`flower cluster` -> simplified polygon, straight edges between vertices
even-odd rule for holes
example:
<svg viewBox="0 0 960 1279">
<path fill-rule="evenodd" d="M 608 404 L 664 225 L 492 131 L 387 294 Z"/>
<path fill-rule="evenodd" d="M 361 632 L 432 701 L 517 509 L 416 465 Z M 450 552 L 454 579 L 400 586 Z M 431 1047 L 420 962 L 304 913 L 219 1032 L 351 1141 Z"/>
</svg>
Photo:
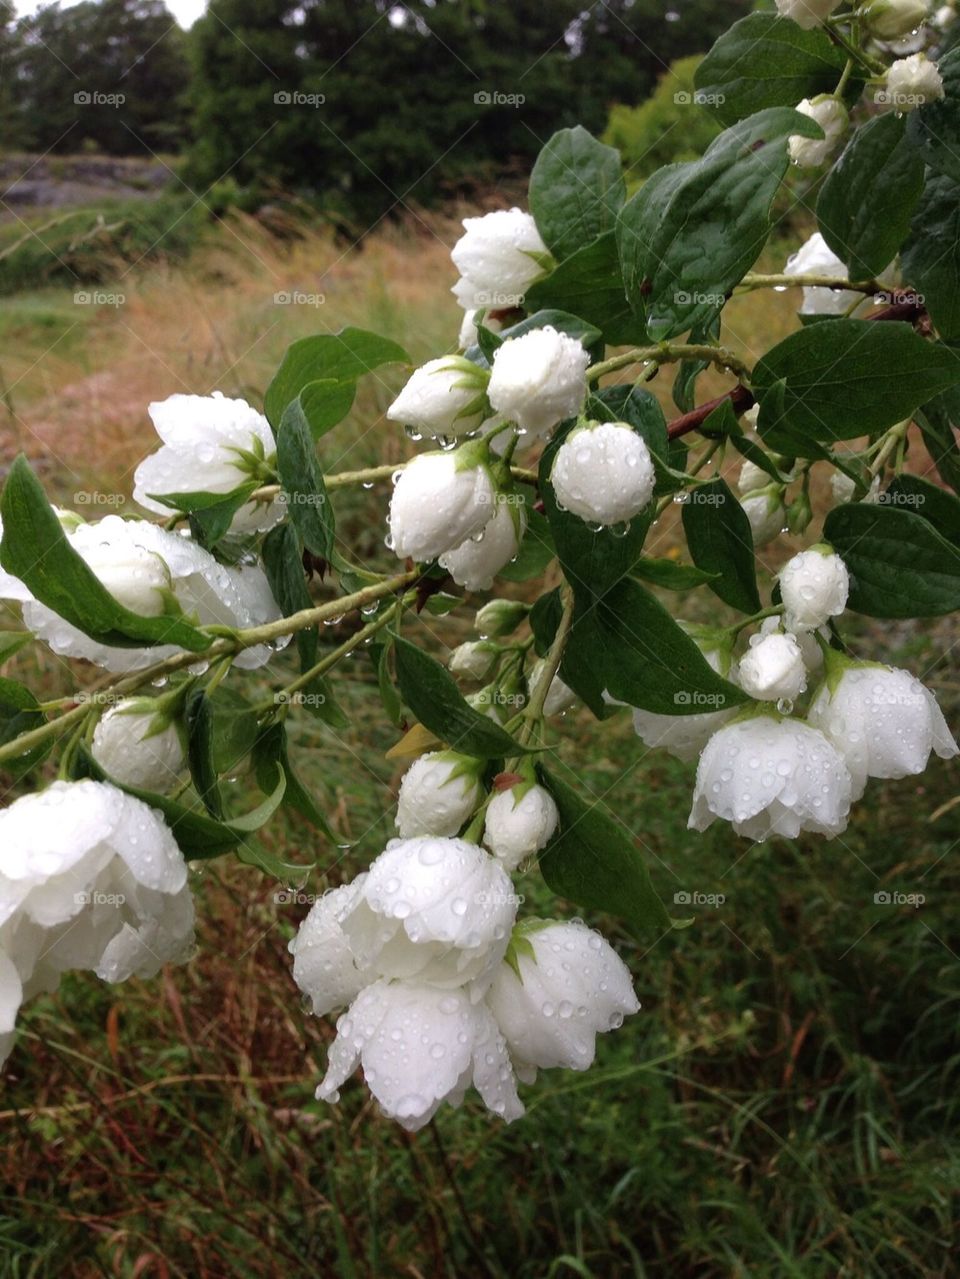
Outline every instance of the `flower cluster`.
<svg viewBox="0 0 960 1279">
<path fill-rule="evenodd" d="M 294 978 L 318 1016 L 344 1006 L 317 1098 L 336 1103 L 340 1087 L 360 1064 L 366 1084 L 386 1115 L 413 1131 L 428 1123 L 444 1101 L 457 1107 L 472 1084 L 490 1111 L 509 1122 L 524 1114 L 516 1081 L 532 1083 L 538 1070 L 557 1066 L 583 1071 L 593 1063 L 596 1034 L 614 1029 L 639 1008 L 627 968 L 605 940 L 581 923 L 529 919 L 515 926 L 518 898 L 505 868 L 543 845 L 557 819 L 552 800 L 541 788 L 532 788 L 518 801 L 510 791 L 500 792 L 488 808 L 485 839 L 497 857 L 464 838 L 426 834 L 391 841 L 366 873 L 315 902 L 289 947 L 294 957 Z M 419 825 L 436 809 L 435 796 L 424 797 Z M 438 824 L 449 825 L 445 811 Z"/>
<path fill-rule="evenodd" d="M 793 838 L 803 831 L 834 837 L 846 828 L 851 803 L 862 796 L 868 777 L 895 778 L 922 773 L 932 751 L 946 759 L 959 752 L 933 694 L 906 671 L 854 660 L 830 644 L 829 624 L 845 611 L 850 579 L 842 559 L 822 543 L 792 557 L 778 576 L 783 609 L 765 620 L 738 661 L 732 656 L 733 633 L 694 629 L 693 635 L 712 667 L 755 699 L 744 710 L 726 709 L 675 717 L 634 710 L 635 731 L 649 747 L 662 747 L 683 760 L 699 759 L 689 826 L 702 831 L 718 818 L 730 822 L 737 833 L 760 842 L 774 835 Z M 794 713 L 796 702 L 811 690 L 806 717 Z"/>
</svg>

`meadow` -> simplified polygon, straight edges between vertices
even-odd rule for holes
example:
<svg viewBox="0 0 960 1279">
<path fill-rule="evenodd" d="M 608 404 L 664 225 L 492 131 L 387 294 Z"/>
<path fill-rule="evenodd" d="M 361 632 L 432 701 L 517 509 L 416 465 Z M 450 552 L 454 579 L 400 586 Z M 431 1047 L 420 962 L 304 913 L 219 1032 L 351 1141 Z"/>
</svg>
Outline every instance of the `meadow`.
<svg viewBox="0 0 960 1279">
<path fill-rule="evenodd" d="M 624 1277 L 799 1279 L 939 1278 L 955 1274 L 960 1147 L 960 944 L 955 907 L 960 814 L 951 767 L 935 760 L 923 777 L 872 785 L 842 838 L 750 845 L 722 827 L 697 836 L 686 828 L 693 769 L 642 746 L 623 712 L 600 740 L 584 710 L 557 722 L 556 768 L 576 778 L 632 836 L 671 912 L 694 917 L 690 928 L 639 942 L 611 920 L 596 919 L 630 965 L 644 1010 L 600 1044 L 597 1066 L 586 1075 L 547 1073 L 523 1093 L 528 1115 L 506 1129 L 470 1101 L 412 1137 L 378 1115 L 361 1086 L 348 1086 L 335 1109 L 312 1100 L 333 1028 L 302 1009 L 285 947 L 308 908 L 304 898 L 361 870 L 391 835 L 391 804 L 405 761 L 386 756 L 398 737 L 380 711 L 374 667 L 362 653 L 335 688 L 351 725 L 337 731 L 302 712 L 294 721 L 300 770 L 344 838 L 333 848 L 296 817 L 274 821 L 263 838 L 268 850 L 318 867 L 291 892 L 228 855 L 197 871 L 198 949 L 190 964 L 118 990 L 77 975 L 26 1009 L 0 1101 L 0 1273 L 7 1279 L 108 1276 L 124 1279 L 271 1279 L 297 1275 L 618 1279 Z M 187 255 L 102 256 L 86 302 L 61 280 L 24 290 L 13 276 L 0 319 L 0 458 L 5 466 L 19 448 L 38 463 L 53 496 L 89 516 L 128 510 L 132 468 L 152 443 L 146 403 L 179 391 L 260 397 L 285 347 L 297 337 L 354 323 L 403 341 L 415 361 L 454 347 L 460 314 L 449 292 L 456 217 L 418 217 L 380 228 L 355 250 L 314 229 L 282 241 L 236 210 Z M 960 707 L 956 625 L 859 621 L 857 652 L 909 667 L 936 691 L 954 727 Z M 351 417 L 323 441 L 323 464 L 331 471 L 402 458 L 413 446 L 382 416 L 404 375 L 396 369 L 366 381 Z M 729 307 L 724 340 L 749 359 L 754 332 L 766 346 L 795 327 L 795 294 Z M 337 495 L 339 525 L 373 564 L 384 565 L 384 490 Z M 33 653 L 3 667 L 59 695 L 69 686 L 60 661 Z M 470 606 L 428 625 L 437 653 L 470 635 Z M 650 533 L 651 553 L 681 554 L 675 513 L 668 511 Z M 523 884 L 528 909 L 552 903 L 534 871 Z M 714 613 L 716 601 L 698 592 L 682 602 L 690 619 Z M 764 558 L 768 574 L 799 544 L 785 537 Z M 712 373 L 700 380 L 700 399 L 724 387 Z M 925 474 L 930 462 L 917 445 L 912 465 Z M 651 387 L 669 404 L 668 374 Z"/>
</svg>

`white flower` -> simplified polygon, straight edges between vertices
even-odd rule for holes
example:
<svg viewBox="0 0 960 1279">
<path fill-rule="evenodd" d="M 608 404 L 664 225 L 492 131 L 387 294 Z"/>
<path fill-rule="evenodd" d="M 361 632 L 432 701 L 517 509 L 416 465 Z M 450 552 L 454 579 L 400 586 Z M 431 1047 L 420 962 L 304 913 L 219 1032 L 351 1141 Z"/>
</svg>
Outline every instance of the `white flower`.
<svg viewBox="0 0 960 1279">
<path fill-rule="evenodd" d="M 841 557 L 825 545 L 807 550 L 791 558 L 781 570 L 779 579 L 782 601 L 785 607 L 784 626 L 792 631 L 814 630 L 825 624 L 830 618 L 842 614 L 846 606 L 849 589 L 849 573 Z"/>
<path fill-rule="evenodd" d="M 406 424 L 427 435 L 442 438 L 469 435 L 478 431 L 489 415 L 485 392 L 488 373 L 469 361 L 457 356 L 445 356 L 430 361 L 415 371 L 385 414 L 389 419 Z"/>
<path fill-rule="evenodd" d="M 454 674 L 474 680 L 484 680 L 491 674 L 500 656 L 500 646 L 484 641 L 469 641 L 460 645 L 451 653 L 448 664 L 450 671 Z"/>
<path fill-rule="evenodd" d="M 0 892 L 0 1051 L 9 1049 L 14 1020 L 21 1001 L 42 990 L 55 990 L 61 974 L 69 969 L 86 969 L 111 982 L 155 975 L 164 964 L 186 960 L 193 945 L 193 909 L 183 857 L 161 816 L 144 803 L 107 784 L 88 780 L 52 783 L 47 789 L 22 797 L 0 813 L 0 846 L 3 850 Z"/>
<path fill-rule="evenodd" d="M 518 338 L 509 338 L 495 351 L 487 394 L 492 407 L 508 421 L 515 422 L 520 431 L 535 438 L 544 435 L 561 421 L 576 416 L 583 408 L 587 392 L 586 372 L 591 357 L 579 341 L 548 326 L 527 332 Z"/>
<path fill-rule="evenodd" d="M 172 510 L 151 496 L 195 492 L 228 493 L 255 477 L 257 461 L 270 465 L 275 461 L 276 445 L 268 420 L 242 399 L 230 399 L 215 391 L 211 396 L 175 394 L 147 408 L 163 446 L 140 463 L 134 475 L 134 499 L 147 510 L 168 516 Z M 282 521 L 284 510 L 281 502 L 245 504 L 233 517 L 231 532 L 263 531 Z"/>
<path fill-rule="evenodd" d="M 482 995 L 505 951 L 518 906 L 510 879 L 500 865 L 481 848 L 462 839 L 426 837 L 392 840 L 372 864 L 354 905 L 340 922 L 358 967 L 374 969 L 385 978 L 414 979 L 445 987 L 459 987 L 469 983 L 476 997 Z"/>
<path fill-rule="evenodd" d="M 177 722 L 170 720 L 151 697 L 126 698 L 107 711 L 96 724 L 91 747 L 91 754 L 112 780 L 127 786 L 162 793 L 172 790 L 181 779 L 186 767 L 186 759 L 182 730 Z"/>
<path fill-rule="evenodd" d="M 936 27 L 940 30 L 945 30 L 956 20 L 957 14 L 955 8 L 950 4 L 946 4 L 939 7 L 935 12 L 933 17 L 933 21 Z"/>
<path fill-rule="evenodd" d="M 389 523 L 393 549 L 399 557 L 427 561 L 455 548 L 481 531 L 493 515 L 495 494 L 489 471 L 483 464 L 471 464 L 475 455 L 465 456 L 462 448 L 452 452 L 435 452 L 417 455 L 398 476 L 390 504 Z"/>
<path fill-rule="evenodd" d="M 516 557 L 526 526 L 526 513 L 524 504 L 499 499 L 496 503 L 493 516 L 480 532 L 439 557 L 439 565 L 453 576 L 454 581 L 471 591 L 480 591 L 490 589 L 497 574 Z"/>
<path fill-rule="evenodd" d="M 462 990 L 444 990 L 420 983 L 379 981 L 365 988 L 337 1023 L 337 1036 L 329 1051 L 327 1074 L 315 1093 L 318 1099 L 333 1102 L 339 1100 L 339 1088 L 361 1063 L 366 1084 L 386 1115 L 413 1132 L 431 1120 L 444 1101 L 458 1107 L 472 1082 L 489 1109 L 509 1123 L 523 1114 L 505 1041 L 485 1003 L 473 1003 Z"/>
<path fill-rule="evenodd" d="M 452 250 L 451 257 L 461 276 L 453 290 L 459 304 L 466 310 L 482 308 L 500 309 L 522 305 L 527 287 L 542 274 L 544 269 L 537 257 L 548 253 L 532 216 L 516 207 L 462 220 L 465 231 Z"/>
<path fill-rule="evenodd" d="M 294 957 L 293 976 L 297 986 L 309 997 L 314 1015 L 324 1015 L 353 1001 L 364 987 L 376 980 L 376 974 L 358 968 L 341 927 L 342 917 L 355 903 L 366 878 L 364 873 L 349 884 L 330 890 L 314 903 L 287 948 Z"/>
<path fill-rule="evenodd" d="M 748 434 L 757 430 L 760 406 L 756 403 L 742 413 L 742 420 Z"/>
<path fill-rule="evenodd" d="M 834 501 L 837 505 L 851 502 L 855 499 L 856 487 L 855 482 L 843 472 L 835 471 L 831 477 L 831 490 Z M 881 481 L 881 477 L 877 475 L 873 479 L 867 492 L 861 500 L 864 504 L 876 504 L 879 498 Z"/>
<path fill-rule="evenodd" d="M 621 423 L 606 422 L 576 429 L 565 440 L 554 458 L 551 479 L 559 506 L 588 521 L 603 525 L 613 525 L 629 522 L 648 505 L 653 493 L 655 474 L 650 452 L 643 438 L 629 426 Z"/>
<path fill-rule="evenodd" d="M 741 504 L 750 524 L 754 545 L 759 548 L 769 543 L 782 531 L 786 521 L 786 513 L 781 497 L 782 490 L 779 485 L 769 484 L 766 488 L 755 490 L 749 493 L 742 499 Z"/>
<path fill-rule="evenodd" d="M 561 678 L 557 673 L 552 680 L 544 702 L 543 709 L 544 714 L 548 716 L 560 714 L 574 707 L 578 700 L 577 696 Z M 528 679 L 528 686 L 531 696 L 536 689 L 543 673 L 545 663 L 542 659 L 537 661 L 531 670 Z"/>
<path fill-rule="evenodd" d="M 791 19 L 804 29 L 810 29 L 822 25 L 838 6 L 841 0 L 776 0 L 776 8 L 780 16 Z"/>
<path fill-rule="evenodd" d="M 422 756 L 413 763 L 404 775 L 399 792 L 396 826 L 402 838 L 426 835 L 455 836 L 478 805 L 482 794 L 476 762 L 450 752 L 432 752 Z"/>
<path fill-rule="evenodd" d="M 876 92 L 874 101 L 891 107 L 901 113 L 912 110 L 926 103 L 944 98 L 943 81 L 936 62 L 928 60 L 923 52 L 918 52 L 894 62 L 887 71 L 884 88 Z"/>
<path fill-rule="evenodd" d="M 930 7 L 929 0 L 870 0 L 858 12 L 858 16 L 864 23 L 871 35 L 881 40 L 895 40 L 910 33 L 920 26 L 930 15 Z"/>
<path fill-rule="evenodd" d="M 202 625 L 218 625 L 244 629 L 275 621 L 281 615 L 260 565 L 230 567 L 219 564 L 212 555 L 189 539 L 143 520 L 127 521 L 113 514 L 97 522 L 80 524 L 67 540 L 119 603 L 140 616 L 159 616 L 164 610 L 164 598 L 172 595 L 184 613 Z M 180 651 L 176 646 L 160 644 L 143 648 L 112 647 L 97 642 L 31 597 L 23 605 L 24 622 L 58 654 L 85 659 L 116 672 L 142 669 Z M 242 650 L 234 660 L 236 665 L 247 670 L 263 665 L 275 652 L 275 647 L 259 645 Z"/>
<path fill-rule="evenodd" d="M 759 842 L 776 835 L 794 839 L 802 830 L 833 837 L 845 830 L 851 799 L 851 778 L 842 756 L 821 732 L 798 720 L 762 714 L 724 725 L 707 743 L 699 763 L 689 827 L 702 832 L 717 818 L 731 822 L 736 833 Z"/>
<path fill-rule="evenodd" d="M 849 125 L 849 116 L 841 100 L 832 95 L 823 94 L 811 99 L 804 99 L 797 105 L 796 110 L 812 119 L 822 129 L 825 136 L 821 139 L 808 138 L 800 134 L 790 136 L 788 143 L 790 159 L 800 167 L 813 168 L 824 163 L 834 150 Z"/>
<path fill-rule="evenodd" d="M 740 469 L 737 483 L 737 487 L 740 494 L 745 495 L 767 487 L 771 481 L 770 475 L 761 468 L 749 460 L 745 460 Z"/>
<path fill-rule="evenodd" d="M 540 921 L 520 928 L 512 946 L 516 967 L 501 963 L 486 1000 L 505 1038 L 518 1077 L 531 1083 L 538 1068 L 588 1069 L 594 1060 L 597 1035 L 620 1027 L 625 1016 L 640 1010 L 628 969 L 607 942 L 595 931 L 578 922 L 550 922 L 543 926 Z"/>
<path fill-rule="evenodd" d="M 806 689 L 806 673 L 802 652 L 796 639 L 790 634 L 770 633 L 752 636 L 748 650 L 740 660 L 739 668 L 740 686 L 752 697 L 764 701 L 795 700 Z"/>
<path fill-rule="evenodd" d="M 667 715 L 635 708 L 633 712 L 634 733 L 650 748 L 662 748 L 680 760 L 689 761 L 698 757 L 706 743 L 715 732 L 738 713 L 738 707 L 683 715 Z M 739 678 L 737 663 L 731 660 L 730 654 L 714 648 L 702 649 L 710 667 L 732 683 L 737 683 Z"/>
<path fill-rule="evenodd" d="M 789 276 L 813 275 L 845 280 L 849 278 L 846 266 L 829 247 L 819 231 L 813 234 L 787 261 L 783 272 Z M 851 290 L 833 289 L 822 286 L 804 286 L 802 292 L 803 299 L 800 314 L 843 315 L 862 295 Z"/>
<path fill-rule="evenodd" d="M 943 759 L 955 756 L 959 752 L 934 695 L 907 670 L 869 665 L 846 664 L 838 678 L 830 672 L 810 707 L 809 720 L 828 737 L 846 761 L 853 779 L 853 799 L 861 797 L 868 777 L 895 779 L 920 773 L 926 768 L 931 750 Z"/>
<path fill-rule="evenodd" d="M 541 785 L 532 785 L 521 794 L 522 787 L 514 787 L 497 793 L 487 806 L 485 817 L 484 842 L 496 858 L 509 870 L 513 870 L 529 857 L 546 847 L 558 824 L 559 814 L 552 796 Z"/>
<path fill-rule="evenodd" d="M 481 308 L 472 308 L 465 311 L 458 337 L 458 348 L 463 351 L 476 344 L 478 340 L 477 317 L 480 313 Z M 483 315 L 481 322 L 484 328 L 494 333 L 501 333 L 504 324 L 487 310 Z"/>
</svg>

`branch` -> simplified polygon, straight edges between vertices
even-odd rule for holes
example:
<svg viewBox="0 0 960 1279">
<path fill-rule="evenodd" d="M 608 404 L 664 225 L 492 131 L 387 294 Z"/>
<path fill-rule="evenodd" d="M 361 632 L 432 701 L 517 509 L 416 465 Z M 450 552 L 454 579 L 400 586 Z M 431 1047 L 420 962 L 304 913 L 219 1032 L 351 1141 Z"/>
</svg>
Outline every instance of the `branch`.
<svg viewBox="0 0 960 1279">
<path fill-rule="evenodd" d="M 725 401 L 729 401 L 738 416 L 752 407 L 756 402 L 752 393 L 746 386 L 738 385 L 728 392 L 701 405 L 689 412 L 671 421 L 667 426 L 668 438 L 674 439 L 700 428 L 714 410 Z"/>
</svg>

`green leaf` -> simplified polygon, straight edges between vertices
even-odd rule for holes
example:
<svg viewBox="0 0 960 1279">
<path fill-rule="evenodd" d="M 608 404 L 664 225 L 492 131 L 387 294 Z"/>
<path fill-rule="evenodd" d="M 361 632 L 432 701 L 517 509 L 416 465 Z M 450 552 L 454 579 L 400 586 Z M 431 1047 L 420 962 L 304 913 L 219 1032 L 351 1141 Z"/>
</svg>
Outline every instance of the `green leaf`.
<svg viewBox="0 0 960 1279">
<path fill-rule="evenodd" d="M 960 451 L 954 429 L 954 421 L 960 422 L 960 397 L 955 389 L 926 403 L 916 415 L 925 444 L 942 479 L 956 492 L 960 492 Z"/>
<path fill-rule="evenodd" d="M 691 412 L 696 406 L 696 383 L 700 375 L 710 367 L 710 360 L 683 359 L 679 363 L 672 391 L 674 402 L 681 413 Z M 719 343 L 721 328 L 721 307 L 716 312 L 691 331 L 689 340 L 691 344 L 702 345 L 713 345 Z"/>
<path fill-rule="evenodd" d="M 0 676 L 0 745 L 6 745 L 22 734 L 40 727 L 45 723 L 45 717 L 34 694 L 19 682 Z M 2 771 L 19 778 L 43 759 L 52 747 L 50 742 L 35 747 L 0 766 Z"/>
<path fill-rule="evenodd" d="M 391 677 L 389 660 L 392 647 L 392 641 L 381 644 L 371 645 L 368 651 L 377 676 L 380 699 L 390 721 L 398 728 L 403 727 L 403 713 L 402 704 Z"/>
<path fill-rule="evenodd" d="M 792 135 L 822 137 L 822 132 L 812 120 L 786 108 L 774 107 L 752 116 L 719 135 L 699 160 L 667 166 L 656 172 L 623 208 L 618 219 L 618 241 L 626 295 L 637 313 L 646 313 L 648 332 L 653 340 L 670 338 L 709 321 L 759 256 L 771 229 L 771 206 L 787 167 L 787 138 Z"/>
<path fill-rule="evenodd" d="M 302 558 L 302 549 L 297 533 L 291 525 L 284 523 L 269 531 L 262 544 L 262 555 L 265 572 L 275 599 L 285 617 L 312 606 L 313 602 L 307 587 Z M 306 671 L 315 666 L 318 641 L 316 627 L 310 627 L 297 632 L 296 641 L 302 670 Z"/>
<path fill-rule="evenodd" d="M 179 616 L 168 615 L 142 617 L 125 608 L 113 597 L 69 543 L 57 517 L 23 454 L 13 462 L 0 501 L 0 515 L 4 529 L 0 552 L 0 565 L 26 585 L 36 599 L 97 642 L 116 647 L 136 647 L 171 644 L 194 652 L 203 652 L 213 641 Z"/>
<path fill-rule="evenodd" d="M 748 700 L 747 695 L 716 673 L 693 641 L 652 593 L 633 580 L 625 580 L 608 593 L 597 607 L 598 622 L 603 641 L 592 654 L 597 676 L 612 698 L 659 714 L 684 715 L 729 708 Z"/>
<path fill-rule="evenodd" d="M 920 476 L 904 473 L 895 477 L 880 498 L 882 505 L 911 511 L 931 523 L 939 533 L 960 548 L 960 499 Z"/>
<path fill-rule="evenodd" d="M 571 337 L 578 339 L 585 348 L 593 347 L 600 343 L 602 336 L 600 329 L 577 314 L 553 308 L 539 310 L 506 329 L 500 335 L 501 339 L 515 338 L 531 331 L 549 326 Z"/>
<path fill-rule="evenodd" d="M 318 460 L 313 436 L 301 403 L 301 397 L 296 397 L 284 411 L 277 434 L 277 466 L 281 484 L 286 500 L 288 517 L 298 533 L 302 543 L 313 555 L 325 559 L 329 558 L 334 545 L 334 515 Z"/>
<path fill-rule="evenodd" d="M 834 91 L 845 66 L 846 54 L 820 29 L 804 30 L 793 21 L 768 13 L 757 13 L 741 19 L 719 38 L 695 72 L 696 101 L 712 108 L 726 125 L 769 107 L 791 107 L 805 98 Z M 858 92 L 863 81 L 856 81 L 855 87 Z"/>
<path fill-rule="evenodd" d="M 908 140 L 916 149 L 919 159 L 934 171 L 960 183 L 960 49 L 953 49 L 938 61 L 938 68 L 944 83 L 944 98 L 927 104 L 910 112 L 907 129 Z"/>
<path fill-rule="evenodd" d="M 345 418 L 352 406 L 356 390 L 355 381 L 339 382 L 331 378 L 323 378 L 308 383 L 300 392 L 297 399 L 315 442 Z"/>
<path fill-rule="evenodd" d="M 264 400 L 264 413 L 273 427 L 277 427 L 287 406 L 309 385 L 318 381 L 337 383 L 352 383 L 360 376 L 386 363 L 410 363 L 409 356 L 397 343 L 364 330 L 348 327 L 335 334 L 322 334 L 298 340 L 289 347 L 274 378 L 267 389 Z M 346 390 L 337 400 L 335 388 L 327 387 L 335 411 L 346 401 Z M 326 417 L 315 402 L 312 407 L 308 396 L 308 408 L 317 414 L 318 421 L 325 421 Z M 317 391 L 318 402 L 324 397 Z"/>
<path fill-rule="evenodd" d="M 750 522 L 742 506 L 721 477 L 697 485 L 683 495 L 682 520 L 689 550 L 694 564 L 705 572 L 718 575 L 707 584 L 718 597 L 733 608 L 748 614 L 760 611 L 761 605 L 756 578 L 756 563 Z"/>
<path fill-rule="evenodd" d="M 950 177 L 934 174 L 928 178 L 923 197 L 910 228 L 910 237 L 902 252 L 902 268 L 905 277 L 920 295 L 938 333 L 945 340 L 960 339 L 960 185 Z"/>
<path fill-rule="evenodd" d="M 816 212 L 819 228 L 829 247 L 846 263 L 850 280 L 863 281 L 880 275 L 892 262 L 910 230 L 910 219 L 924 189 L 924 166 L 913 143 L 906 136 L 906 118 L 892 113 L 874 118 L 856 130 L 827 177 L 818 197 Z"/>
<path fill-rule="evenodd" d="M 672 926 L 666 909 L 654 890 L 639 850 L 620 825 L 602 810 L 600 803 L 589 804 L 555 775 L 541 768 L 541 781 L 555 800 L 560 818 L 558 832 L 540 855 L 539 864 L 545 881 L 552 891 L 587 909 L 605 911 L 625 919 L 637 933 L 662 932 Z"/>
<path fill-rule="evenodd" d="M 619 151 L 599 142 L 580 126 L 556 132 L 541 150 L 532 171 L 529 186 L 529 207 L 544 242 L 557 260 L 562 262 L 583 246 L 612 228 L 618 211 L 625 199 L 625 188 Z"/>
<path fill-rule="evenodd" d="M 303 818 L 322 832 L 331 843 L 337 843 L 339 838 L 312 796 L 304 787 L 295 774 L 289 760 L 287 734 L 282 722 L 275 722 L 262 731 L 256 742 L 253 755 L 254 770 L 258 785 L 268 795 L 273 792 L 279 781 L 285 781 L 283 796 L 284 804 L 299 813 Z M 315 860 L 307 869 L 315 865 Z"/>
<path fill-rule="evenodd" d="M 187 697 L 184 712 L 184 720 L 187 732 L 188 744 L 187 752 L 192 782 L 198 795 L 208 812 L 218 821 L 223 818 L 223 805 L 219 787 L 219 780 L 214 758 L 214 734 L 213 711 L 210 701 L 203 689 L 195 689 Z"/>
<path fill-rule="evenodd" d="M 206 492 L 189 492 L 161 495 L 150 495 L 163 504 L 177 511 L 188 512 L 191 534 L 198 543 L 206 549 L 210 549 L 225 536 L 237 511 L 248 502 L 251 495 L 260 485 L 258 480 L 252 480 L 223 495 Z"/>
<path fill-rule="evenodd" d="M 855 611 L 878 618 L 905 618 L 941 616 L 960 608 L 960 552 L 925 519 L 909 511 L 888 506 L 856 503 L 833 508 L 824 524 L 824 537 L 842 557 L 852 577 L 848 606 Z"/>
<path fill-rule="evenodd" d="M 259 731 L 258 714 L 245 697 L 228 685 L 222 683 L 206 698 L 211 717 L 211 751 L 214 774 L 231 774 L 251 751 Z"/>
<path fill-rule="evenodd" d="M 0 663 L 4 662 L 13 656 L 34 639 L 33 633 L 28 631 L 10 632 L 3 630 L 0 634 Z"/>
<path fill-rule="evenodd" d="M 583 245 L 547 276 L 530 286 L 526 292 L 525 305 L 534 308 L 555 307 L 574 314 L 595 325 L 607 343 L 614 345 L 642 343 L 647 337 L 642 314 L 637 316 L 626 297 L 614 230 L 610 230 L 591 243 Z"/>
<path fill-rule="evenodd" d="M 497 575 L 501 579 L 516 582 L 526 581 L 541 576 L 557 553 L 549 523 L 545 515 L 528 506 L 527 513 L 527 526 L 517 554 Z"/>
<path fill-rule="evenodd" d="M 713 581 L 719 574 L 667 559 L 640 558 L 635 565 L 633 570 L 634 574 L 664 589 L 676 591 L 685 591 Z"/>
<path fill-rule="evenodd" d="M 404 701 L 421 724 L 453 749 L 478 758 L 498 758 L 523 753 L 522 749 L 503 728 L 471 707 L 461 695 L 454 679 L 440 663 L 407 640 L 397 636 L 395 640 L 397 676 Z"/>
<path fill-rule="evenodd" d="M 910 415 L 921 404 L 960 381 L 960 358 L 944 346 L 923 339 L 906 323 L 836 319 L 805 328 L 787 337 L 760 360 L 753 371 L 753 388 L 760 401 L 759 430 L 766 444 L 788 454 L 800 451 L 803 440 L 828 441 L 853 438 L 892 426 Z M 777 382 L 783 382 L 782 402 L 775 390 Z"/>
<path fill-rule="evenodd" d="M 351 721 L 333 695 L 331 683 L 323 675 L 313 677 L 293 698 L 296 705 L 305 707 L 313 716 L 330 727 L 336 729 L 349 728 Z"/>
</svg>

